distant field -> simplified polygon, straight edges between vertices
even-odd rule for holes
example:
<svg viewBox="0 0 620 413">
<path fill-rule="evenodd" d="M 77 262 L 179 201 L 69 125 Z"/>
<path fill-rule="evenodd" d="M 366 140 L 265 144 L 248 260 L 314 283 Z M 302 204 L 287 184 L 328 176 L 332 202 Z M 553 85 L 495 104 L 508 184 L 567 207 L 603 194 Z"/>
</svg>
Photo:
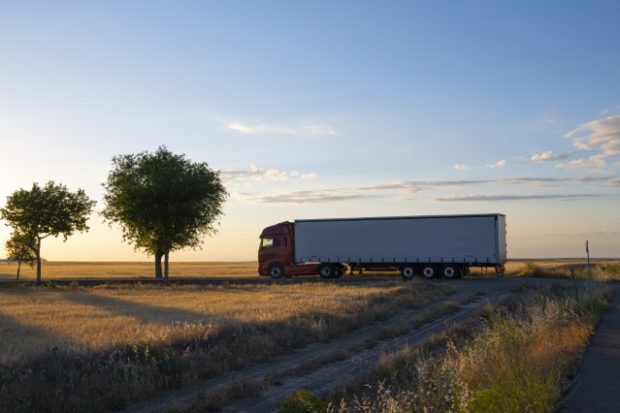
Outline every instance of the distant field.
<svg viewBox="0 0 620 413">
<path fill-rule="evenodd" d="M 154 266 L 153 262 L 61 262 L 51 261 L 43 263 L 43 280 L 81 278 L 153 278 Z M 257 276 L 258 263 L 254 261 L 244 262 L 172 262 L 170 264 L 170 275 L 172 277 L 253 277 Z M 570 276 L 570 268 L 575 269 L 577 276 L 583 277 L 585 269 L 585 260 L 573 259 L 533 260 L 523 259 L 509 261 L 506 265 L 506 275 L 512 276 L 517 275 L 535 276 L 542 274 L 531 273 L 533 269 L 551 276 L 562 277 Z M 15 279 L 17 265 L 13 263 L 0 263 L 0 280 L 10 280 Z M 20 280 L 35 280 L 35 269 L 26 265 L 22 265 Z M 620 259 L 613 260 L 593 260 L 594 268 L 599 268 L 603 265 L 620 265 Z M 476 275 L 494 275 L 493 269 L 483 270 L 473 269 L 472 273 Z M 620 274 L 611 278 L 620 279 Z"/>
<path fill-rule="evenodd" d="M 154 278 L 154 263 L 150 262 L 61 262 L 49 261 L 43 263 L 43 279 L 76 278 Z M 172 262 L 170 264 L 170 277 L 177 277 L 246 276 L 255 276 L 257 272 L 258 262 Z M 15 279 L 17 265 L 13 263 L 0 263 L 0 279 Z M 20 280 L 34 280 L 36 269 L 22 264 Z"/>
</svg>

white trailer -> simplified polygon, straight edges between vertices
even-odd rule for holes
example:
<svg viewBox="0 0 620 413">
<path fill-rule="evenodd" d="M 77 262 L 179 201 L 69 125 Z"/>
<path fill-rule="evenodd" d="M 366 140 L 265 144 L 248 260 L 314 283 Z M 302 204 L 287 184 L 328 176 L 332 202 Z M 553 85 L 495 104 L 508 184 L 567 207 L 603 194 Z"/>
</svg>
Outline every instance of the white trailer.
<svg viewBox="0 0 620 413">
<path fill-rule="evenodd" d="M 471 266 L 492 267 L 499 273 L 503 273 L 506 257 L 506 231 L 505 214 L 477 214 L 473 215 L 450 215 L 325 219 L 295 220 L 294 225 L 294 261 L 296 265 L 313 262 L 320 263 L 319 270 L 320 275 L 328 277 L 338 272 L 337 264 L 347 264 L 352 268 L 386 267 L 399 269 L 404 278 L 410 278 L 418 272 L 429 279 L 441 275 L 447 278 L 454 278 L 467 274 Z"/>
</svg>

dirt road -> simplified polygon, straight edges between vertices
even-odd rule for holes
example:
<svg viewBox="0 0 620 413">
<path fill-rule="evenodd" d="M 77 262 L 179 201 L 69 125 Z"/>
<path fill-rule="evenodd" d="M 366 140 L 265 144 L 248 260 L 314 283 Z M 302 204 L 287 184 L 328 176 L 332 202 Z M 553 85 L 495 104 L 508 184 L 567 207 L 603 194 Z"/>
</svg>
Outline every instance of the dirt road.
<svg viewBox="0 0 620 413">
<path fill-rule="evenodd" d="M 183 389 L 165 393 L 155 398 L 130 406 L 125 412 L 162 412 L 190 409 L 199 399 L 208 400 L 233 389 L 241 383 L 261 389 L 255 397 L 234 400 L 222 409 L 226 412 L 274 412 L 278 400 L 301 389 L 307 389 L 318 395 L 325 394 L 337 387 L 345 384 L 373 365 L 382 353 L 395 351 L 407 345 L 413 347 L 422 345 L 434 335 L 472 315 L 488 302 L 496 302 L 509 296 L 513 288 L 524 285 L 537 285 L 564 281 L 543 279 L 503 278 L 499 279 L 471 279 L 444 281 L 435 281 L 441 283 L 449 283 L 458 289 L 455 294 L 442 301 L 422 309 L 407 310 L 389 320 L 371 324 L 348 335 L 325 343 L 314 343 L 292 353 L 210 380 L 204 381 Z M 464 303 L 456 310 L 393 338 L 379 339 L 390 326 L 402 326 L 425 313 L 436 311 L 446 305 L 445 301 Z"/>
</svg>

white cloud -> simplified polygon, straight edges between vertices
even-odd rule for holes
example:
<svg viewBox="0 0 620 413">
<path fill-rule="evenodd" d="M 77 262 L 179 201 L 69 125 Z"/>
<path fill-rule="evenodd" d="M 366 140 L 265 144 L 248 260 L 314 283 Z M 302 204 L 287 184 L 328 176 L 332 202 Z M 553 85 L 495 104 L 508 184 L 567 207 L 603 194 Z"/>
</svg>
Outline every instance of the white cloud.
<svg viewBox="0 0 620 413">
<path fill-rule="evenodd" d="M 455 164 L 453 168 L 456 170 L 464 170 L 471 169 L 471 167 L 465 164 Z"/>
<path fill-rule="evenodd" d="M 275 168 L 265 169 L 259 168 L 251 164 L 249 169 L 241 170 L 224 170 L 220 171 L 220 175 L 224 181 L 233 182 L 262 181 L 285 181 L 291 179 L 302 179 L 306 180 L 318 177 L 318 172 L 301 173 L 296 170 L 289 171 L 281 170 Z"/>
<path fill-rule="evenodd" d="M 569 168 L 590 167 L 603 168 L 606 164 L 606 157 L 602 154 L 596 154 L 589 157 L 577 159 L 566 162 L 562 162 L 557 164 L 557 168 Z"/>
<path fill-rule="evenodd" d="M 305 136 L 316 136 L 335 135 L 336 133 L 332 127 L 319 125 L 287 126 L 272 125 L 263 123 L 252 124 L 240 122 L 232 122 L 227 124 L 227 128 L 238 133 L 253 135 L 282 135 Z"/>
<path fill-rule="evenodd" d="M 533 154 L 530 158 L 530 162 L 534 163 L 551 161 L 562 160 L 566 159 L 573 154 L 569 152 L 561 154 L 555 154 L 551 151 L 545 151 L 545 152 Z"/>
<path fill-rule="evenodd" d="M 493 164 L 489 164 L 485 165 L 489 168 L 494 169 L 500 169 L 506 167 L 507 163 L 508 162 L 504 159 L 500 160 L 499 160 Z"/>
<path fill-rule="evenodd" d="M 595 166 L 600 167 L 605 166 L 607 159 L 614 158 L 620 156 L 620 114 L 587 122 L 568 132 L 565 136 L 572 139 L 574 146 L 583 151 L 591 151 L 596 153 L 586 158 L 578 159 L 565 163 L 563 167 Z"/>
<path fill-rule="evenodd" d="M 307 190 L 288 192 L 273 192 L 260 195 L 256 195 L 245 193 L 238 194 L 241 200 L 252 203 L 288 204 L 309 204 L 333 202 L 344 201 L 356 199 L 365 199 L 377 197 L 375 195 L 362 193 L 356 193 L 348 189 L 340 188 L 332 188 L 320 190 Z"/>
</svg>

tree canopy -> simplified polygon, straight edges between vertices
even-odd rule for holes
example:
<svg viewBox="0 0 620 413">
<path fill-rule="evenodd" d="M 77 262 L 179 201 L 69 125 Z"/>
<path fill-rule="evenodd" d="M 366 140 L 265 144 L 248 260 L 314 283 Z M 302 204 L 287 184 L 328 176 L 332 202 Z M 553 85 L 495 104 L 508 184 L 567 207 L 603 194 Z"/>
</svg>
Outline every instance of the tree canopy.
<svg viewBox="0 0 620 413">
<path fill-rule="evenodd" d="M 51 236 L 63 236 L 65 241 L 76 231 L 88 231 L 87 220 L 96 202 L 88 198 L 83 190 L 79 189 L 75 192 L 70 192 L 66 186 L 49 181 L 45 186 L 41 187 L 35 182 L 30 190 L 20 189 L 8 196 L 5 207 L 0 209 L 0 217 L 8 222 L 14 231 L 33 240 L 37 264 L 37 282 L 41 282 L 41 260 L 40 256 L 41 240 Z"/>
<path fill-rule="evenodd" d="M 227 192 L 219 177 L 219 173 L 210 169 L 207 163 L 193 163 L 184 156 L 171 153 L 167 148 L 162 146 L 154 153 L 145 152 L 137 154 L 120 155 L 113 158 L 113 166 L 104 185 L 105 191 L 105 207 L 102 214 L 108 222 L 120 224 L 125 241 L 133 243 L 136 249 L 141 249 L 155 256 L 155 277 L 162 277 L 161 258 L 172 251 L 188 247 L 195 248 L 200 247 L 203 235 L 210 235 L 216 232 L 216 220 L 222 213 L 222 206 L 228 196 Z"/>
<path fill-rule="evenodd" d="M 9 260 L 17 261 L 18 265 L 16 275 L 16 279 L 19 280 L 20 274 L 21 264 L 25 263 L 31 266 L 36 262 L 36 239 L 30 234 L 25 234 L 15 231 L 14 231 L 6 242 L 5 247 L 6 253 Z"/>
</svg>

